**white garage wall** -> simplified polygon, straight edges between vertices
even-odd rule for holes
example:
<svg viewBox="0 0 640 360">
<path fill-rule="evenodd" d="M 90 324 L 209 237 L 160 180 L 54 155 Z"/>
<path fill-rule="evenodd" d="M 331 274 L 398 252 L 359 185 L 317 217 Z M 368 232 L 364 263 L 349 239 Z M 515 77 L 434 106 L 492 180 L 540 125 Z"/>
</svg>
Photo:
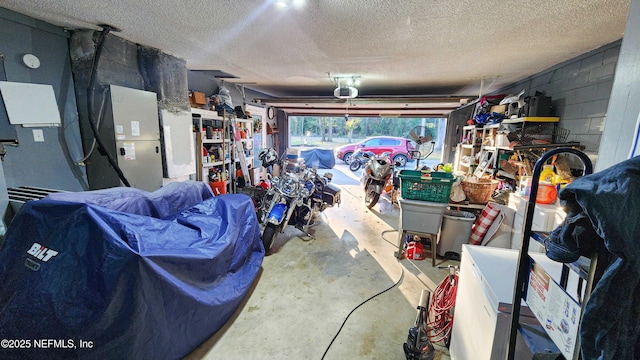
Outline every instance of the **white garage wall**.
<svg viewBox="0 0 640 360">
<path fill-rule="evenodd" d="M 600 144 L 598 160 L 595 167 L 596 172 L 628 158 L 634 142 L 636 125 L 640 114 L 640 0 L 632 0 L 630 7 L 625 31 L 619 56 L 603 132 Z"/>
</svg>

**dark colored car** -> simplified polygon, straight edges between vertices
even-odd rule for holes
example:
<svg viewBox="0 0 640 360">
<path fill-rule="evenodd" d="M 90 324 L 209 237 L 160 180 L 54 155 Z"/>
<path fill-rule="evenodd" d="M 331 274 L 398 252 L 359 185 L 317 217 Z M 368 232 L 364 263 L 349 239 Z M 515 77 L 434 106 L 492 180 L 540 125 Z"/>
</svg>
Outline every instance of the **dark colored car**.
<svg viewBox="0 0 640 360">
<path fill-rule="evenodd" d="M 351 156 L 357 149 L 361 149 L 366 152 L 369 151 L 377 154 L 381 154 L 388 151 L 392 160 L 400 162 L 401 166 L 404 166 L 409 159 L 409 153 L 414 150 L 414 144 L 409 140 L 401 137 L 379 136 L 370 137 L 358 143 L 344 145 L 335 149 L 334 151 L 337 158 L 349 164 Z"/>
</svg>

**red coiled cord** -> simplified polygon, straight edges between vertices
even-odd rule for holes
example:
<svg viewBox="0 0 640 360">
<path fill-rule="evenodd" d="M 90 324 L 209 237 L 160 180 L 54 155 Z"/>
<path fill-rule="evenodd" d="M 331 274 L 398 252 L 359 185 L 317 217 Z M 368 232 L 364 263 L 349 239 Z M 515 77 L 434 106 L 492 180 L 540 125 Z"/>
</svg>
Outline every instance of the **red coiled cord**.
<svg viewBox="0 0 640 360">
<path fill-rule="evenodd" d="M 433 343 L 439 342 L 447 339 L 450 335 L 453 323 L 453 314 L 452 310 L 455 304 L 457 289 L 458 277 L 458 273 L 457 271 L 452 275 L 448 275 L 437 287 L 434 291 L 429 308 L 429 315 L 432 320 L 427 323 L 429 341 Z"/>
</svg>

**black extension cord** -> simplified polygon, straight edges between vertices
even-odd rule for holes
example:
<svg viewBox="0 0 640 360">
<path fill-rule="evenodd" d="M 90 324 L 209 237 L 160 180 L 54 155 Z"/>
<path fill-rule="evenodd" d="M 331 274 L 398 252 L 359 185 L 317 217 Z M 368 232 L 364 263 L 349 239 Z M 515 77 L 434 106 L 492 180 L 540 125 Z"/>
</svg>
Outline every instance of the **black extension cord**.
<svg viewBox="0 0 640 360">
<path fill-rule="evenodd" d="M 401 268 L 401 273 L 400 277 L 397 282 L 392 285 L 386 289 L 374 295 L 362 302 L 353 309 L 350 312 L 345 319 L 337 332 L 326 349 L 322 357 L 323 360 L 327 353 L 334 342 L 340 333 L 350 316 L 360 307 L 369 301 L 378 296 L 390 290 L 398 285 L 402 280 L 404 276 L 404 268 Z"/>
</svg>

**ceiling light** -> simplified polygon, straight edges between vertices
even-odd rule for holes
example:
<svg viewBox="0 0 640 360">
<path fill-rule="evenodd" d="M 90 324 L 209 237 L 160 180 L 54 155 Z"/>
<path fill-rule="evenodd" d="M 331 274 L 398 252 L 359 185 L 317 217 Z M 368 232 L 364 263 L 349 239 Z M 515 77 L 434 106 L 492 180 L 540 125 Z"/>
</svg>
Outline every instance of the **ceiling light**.
<svg viewBox="0 0 640 360">
<path fill-rule="evenodd" d="M 304 5 L 305 1 L 306 0 L 274 0 L 275 4 L 280 8 L 290 8 L 288 7 L 300 8 Z"/>
</svg>

